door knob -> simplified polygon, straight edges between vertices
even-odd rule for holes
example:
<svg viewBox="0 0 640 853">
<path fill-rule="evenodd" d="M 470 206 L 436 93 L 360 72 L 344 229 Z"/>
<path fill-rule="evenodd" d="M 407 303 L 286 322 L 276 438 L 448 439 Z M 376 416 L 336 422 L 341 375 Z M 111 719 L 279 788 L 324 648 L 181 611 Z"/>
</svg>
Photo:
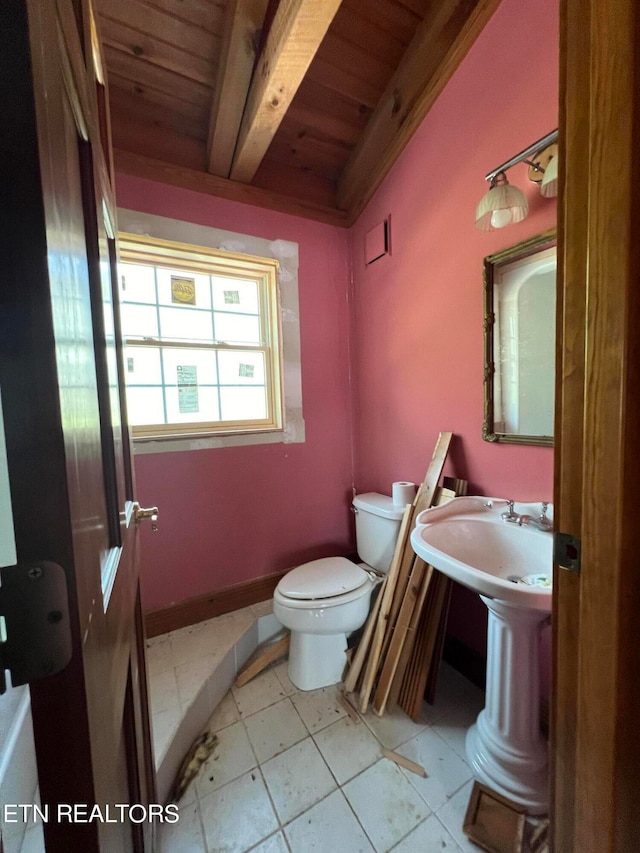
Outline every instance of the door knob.
<svg viewBox="0 0 640 853">
<path fill-rule="evenodd" d="M 136 502 L 134 504 L 134 520 L 137 525 L 148 518 L 151 522 L 153 532 L 158 532 L 158 516 L 159 512 L 157 507 L 143 508 Z"/>
</svg>

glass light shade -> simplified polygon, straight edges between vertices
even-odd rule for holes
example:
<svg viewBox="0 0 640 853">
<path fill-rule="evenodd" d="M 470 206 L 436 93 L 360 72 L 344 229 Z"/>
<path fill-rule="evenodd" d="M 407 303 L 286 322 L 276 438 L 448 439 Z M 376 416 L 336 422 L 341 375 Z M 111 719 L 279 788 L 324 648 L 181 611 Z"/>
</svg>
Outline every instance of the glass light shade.
<svg viewBox="0 0 640 853">
<path fill-rule="evenodd" d="M 476 211 L 475 224 L 478 229 L 485 231 L 489 231 L 522 221 L 528 215 L 528 202 L 523 192 L 517 187 L 510 185 L 503 174 L 502 177 L 503 183 L 496 183 L 500 176 L 492 181 L 492 186 L 479 203 Z"/>
<path fill-rule="evenodd" d="M 551 157 L 551 159 L 545 171 L 540 187 L 540 191 L 542 196 L 549 198 L 557 196 L 558 190 L 558 156 Z"/>
</svg>

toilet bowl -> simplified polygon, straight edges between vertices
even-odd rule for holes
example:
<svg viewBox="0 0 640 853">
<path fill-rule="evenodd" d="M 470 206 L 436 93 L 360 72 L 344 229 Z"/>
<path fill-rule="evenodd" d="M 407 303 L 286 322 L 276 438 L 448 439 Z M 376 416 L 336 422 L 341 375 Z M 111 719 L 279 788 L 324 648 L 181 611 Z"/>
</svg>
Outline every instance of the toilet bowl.
<svg viewBox="0 0 640 853">
<path fill-rule="evenodd" d="M 274 593 L 274 615 L 291 633 L 289 656 L 289 678 L 299 690 L 311 690 L 337 683 L 342 679 L 346 661 L 347 637 L 365 623 L 369 610 L 371 594 L 376 583 L 364 568 L 342 557 L 333 557 L 317 560 L 300 566 L 288 573 L 280 582 Z"/>
<path fill-rule="evenodd" d="M 381 579 L 378 573 L 387 571 L 404 508 L 393 505 L 390 497 L 370 493 L 356 496 L 353 503 L 356 514 L 356 535 L 359 555 L 365 561 L 357 564 L 343 557 L 322 558 L 296 567 L 281 579 L 274 593 L 274 615 L 291 633 L 288 668 L 290 681 L 300 690 L 313 690 L 340 682 L 344 674 L 348 636 L 363 625 L 369 613 L 372 592 Z"/>
</svg>

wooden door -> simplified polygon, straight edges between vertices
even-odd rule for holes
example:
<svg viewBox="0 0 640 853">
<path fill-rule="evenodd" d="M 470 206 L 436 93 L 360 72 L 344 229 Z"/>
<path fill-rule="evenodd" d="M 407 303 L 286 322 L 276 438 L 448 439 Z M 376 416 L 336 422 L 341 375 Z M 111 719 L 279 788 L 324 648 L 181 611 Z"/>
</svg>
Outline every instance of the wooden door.
<svg viewBox="0 0 640 853">
<path fill-rule="evenodd" d="M 0 55 L 5 127 L 2 144 L 2 178 L 10 209 L 0 236 L 5 279 L 0 295 L 3 334 L 0 346 L 0 372 L 10 485 L 18 565 L 48 559 L 64 568 L 68 591 L 72 645 L 72 658 L 63 671 L 29 684 L 40 794 L 50 816 L 43 829 L 48 853 L 151 850 L 153 824 L 114 806 L 154 802 L 154 791 L 139 587 L 133 476 L 125 411 L 116 280 L 115 216 L 105 90 L 92 11 L 86 0 L 8 0 L 3 4 Z M 116 821 L 59 819 L 59 804 L 99 805 L 103 817 L 108 805 Z"/>
<path fill-rule="evenodd" d="M 557 529 L 581 538 L 581 575 L 557 568 L 554 583 L 554 691 L 552 711 L 553 796 L 552 815 L 555 853 L 632 853 L 640 848 L 640 811 L 637 804 L 640 775 L 640 644 L 637 639 L 640 608 L 640 449 L 640 69 L 640 7 L 635 0 L 561 0 L 561 60 L 559 256 L 560 298 L 557 402 L 555 512 Z"/>
</svg>

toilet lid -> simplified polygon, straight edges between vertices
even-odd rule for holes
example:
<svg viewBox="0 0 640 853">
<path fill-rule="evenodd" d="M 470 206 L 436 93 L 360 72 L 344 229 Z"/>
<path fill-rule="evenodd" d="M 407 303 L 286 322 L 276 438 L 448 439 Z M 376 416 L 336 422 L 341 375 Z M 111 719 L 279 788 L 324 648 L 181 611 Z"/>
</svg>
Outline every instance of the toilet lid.
<svg viewBox="0 0 640 853">
<path fill-rule="evenodd" d="M 279 582 L 278 588 L 282 595 L 294 599 L 320 599 L 340 595 L 357 589 L 366 582 L 368 575 L 357 565 L 343 557 L 331 557 L 316 560 L 299 566 L 286 574 Z"/>
</svg>

